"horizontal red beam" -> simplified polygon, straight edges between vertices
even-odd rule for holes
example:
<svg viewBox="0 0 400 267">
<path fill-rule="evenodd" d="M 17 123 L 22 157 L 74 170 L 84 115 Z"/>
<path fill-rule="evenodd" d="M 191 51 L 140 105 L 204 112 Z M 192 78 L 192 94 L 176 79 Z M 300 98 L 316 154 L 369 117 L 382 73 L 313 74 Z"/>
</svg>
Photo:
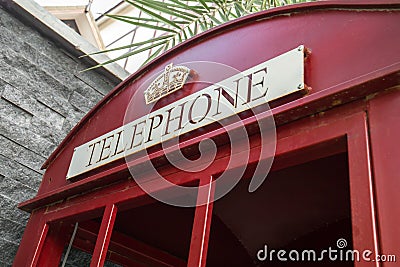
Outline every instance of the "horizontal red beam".
<svg viewBox="0 0 400 267">
<path fill-rule="evenodd" d="M 348 109 L 347 112 L 352 115 L 344 115 L 347 113 L 336 114 L 336 122 L 326 126 L 323 121 L 328 120 L 332 121 L 332 116 L 328 116 L 319 120 L 310 120 L 310 123 L 304 124 L 305 130 L 297 132 L 297 134 L 289 136 L 280 140 L 278 144 L 276 153 L 277 157 L 281 157 L 287 154 L 297 153 L 300 149 L 309 148 L 322 145 L 326 142 L 334 144 L 332 151 L 326 150 L 327 155 L 332 155 L 332 153 L 339 153 L 346 150 L 346 146 L 343 141 L 347 133 L 364 115 L 363 111 L 354 114 L 354 109 Z M 65 203 L 61 203 L 47 210 L 45 215 L 48 221 L 52 221 L 86 212 L 91 209 L 98 209 L 110 203 L 114 203 L 118 204 L 135 199 L 135 203 L 142 198 L 150 198 L 134 182 L 130 181 L 125 182 L 108 188 L 108 193 L 104 195 L 103 191 L 89 193 L 79 198 L 74 199 L 70 199 Z M 184 184 L 189 178 L 182 175 L 173 174 L 163 176 L 167 179 L 176 184 Z M 228 155 L 226 158 L 218 159 L 213 170 L 217 173 L 225 170 L 222 167 L 229 158 Z M 255 156 L 250 158 L 250 165 L 260 160 L 256 152 L 250 154 Z M 154 187 L 154 191 L 165 190 L 156 181 L 153 181 Z M 297 160 L 310 160 L 310 154 L 306 155 L 302 154 L 302 158 Z M 309 127 L 313 128 L 313 134 L 309 134 Z M 291 157 L 291 164 L 295 164 L 296 160 Z M 321 157 L 325 155 L 318 155 Z"/>
<path fill-rule="evenodd" d="M 315 113 L 322 105 L 326 109 L 333 106 L 333 100 L 340 99 L 342 104 L 378 90 L 383 87 L 389 87 L 396 84 L 398 72 L 400 68 L 400 63 L 399 63 L 361 77 L 351 80 L 346 83 L 321 91 L 272 109 L 276 124 L 278 124 L 293 120 L 303 116 Z M 104 184 L 108 184 L 121 179 L 121 175 L 125 172 L 127 177 L 131 176 L 127 170 L 127 165 L 124 163 L 88 177 L 58 189 L 42 194 L 30 200 L 20 203 L 19 208 L 26 211 L 30 212 L 34 209 L 47 205 L 68 197 L 100 186 Z M 184 142 L 179 145 L 180 149 L 184 149 L 194 145 L 206 138 L 215 138 L 220 135 L 225 133 L 226 129 L 218 129 Z M 141 164 L 149 159 L 154 159 L 160 157 L 177 149 L 179 147 L 173 146 L 162 151 L 158 151 L 150 154 L 149 157 L 144 157 L 134 160 L 129 164 Z M 242 121 L 244 125 L 249 126 L 256 122 L 256 117 L 250 117 Z M 229 130 L 234 130 L 243 125 L 238 123 L 230 125 Z M 264 113 L 258 118 L 265 118 L 271 115 L 268 113 Z M 354 86 L 358 86 L 361 90 L 356 90 Z"/>
</svg>

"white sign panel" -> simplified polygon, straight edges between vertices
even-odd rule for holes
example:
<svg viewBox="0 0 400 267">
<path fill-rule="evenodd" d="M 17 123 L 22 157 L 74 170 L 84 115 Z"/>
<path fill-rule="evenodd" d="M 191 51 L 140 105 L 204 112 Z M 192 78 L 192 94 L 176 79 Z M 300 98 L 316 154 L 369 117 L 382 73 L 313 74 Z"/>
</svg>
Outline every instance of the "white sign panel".
<svg viewBox="0 0 400 267">
<path fill-rule="evenodd" d="M 161 108 L 75 148 L 66 179 L 71 178 L 106 164 L 178 136 L 268 102 L 304 89 L 304 47 L 302 46 L 290 51 L 228 78 Z"/>
</svg>

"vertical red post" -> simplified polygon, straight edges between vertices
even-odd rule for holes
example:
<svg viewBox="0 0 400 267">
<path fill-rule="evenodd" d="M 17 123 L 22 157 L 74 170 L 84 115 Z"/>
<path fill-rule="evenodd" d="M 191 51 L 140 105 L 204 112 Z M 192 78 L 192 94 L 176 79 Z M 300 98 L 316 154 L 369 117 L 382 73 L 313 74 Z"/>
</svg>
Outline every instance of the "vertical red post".
<svg viewBox="0 0 400 267">
<path fill-rule="evenodd" d="M 376 190 L 376 205 L 378 212 L 378 223 L 380 238 L 381 252 L 388 260 L 381 265 L 385 267 L 394 267 L 399 266 L 400 254 L 400 209 L 399 205 L 400 201 L 400 196 L 399 192 L 400 186 L 400 178 L 399 180 L 400 168 L 399 162 L 400 154 L 400 143 L 399 139 L 400 133 L 400 91 L 396 90 L 390 90 L 386 94 L 373 98 L 369 103 L 369 113 L 370 131 L 372 147 L 372 155 L 374 171 L 374 183 Z"/>
<path fill-rule="evenodd" d="M 366 114 L 362 112 L 354 116 L 356 119 L 351 122 L 349 131 L 347 134 L 349 163 L 350 187 L 353 233 L 353 242 L 354 248 L 360 251 L 369 250 L 375 255 L 379 255 L 379 247 L 376 221 L 375 198 L 372 173 L 371 174 L 370 150 L 368 136 L 368 128 Z M 354 262 L 354 266 L 381 266 L 380 262 L 372 260 L 368 261 L 363 260 Z"/>
<path fill-rule="evenodd" d="M 213 200 L 214 196 L 215 186 L 212 182 L 213 181 L 212 177 L 207 177 L 200 180 L 200 186 L 199 190 L 197 199 L 197 203 L 206 203 L 196 207 L 192 232 L 189 255 L 188 262 L 188 267 L 192 267 L 196 266 L 201 267 L 206 266 L 206 260 L 211 222 L 213 206 Z"/>
<path fill-rule="evenodd" d="M 36 210 L 38 211 L 33 211 L 27 224 L 25 232 L 13 263 L 13 267 L 26 266 L 36 266 L 49 229 L 49 227 L 43 217 L 43 210 Z"/>
<path fill-rule="evenodd" d="M 49 228 L 49 224 L 45 223 L 40 234 L 39 242 L 35 250 L 32 261 L 31 266 L 37 266 L 38 264 L 40 253 L 42 249 L 45 242 L 45 240 L 47 236 Z"/>
<path fill-rule="evenodd" d="M 103 216 L 101 225 L 99 231 L 94 250 L 91 262 L 90 267 L 99 267 L 103 266 L 105 261 L 108 248 L 111 237 L 114 224 L 117 212 L 117 207 L 113 204 L 106 206 Z"/>
<path fill-rule="evenodd" d="M 44 242 L 39 245 L 35 252 L 34 263 L 30 266 L 46 267 L 59 266 L 61 258 L 64 248 L 68 241 L 70 237 L 69 233 L 72 227 L 71 224 L 61 222 L 51 223 L 46 225 L 42 232 L 43 236 L 47 232 Z"/>
</svg>

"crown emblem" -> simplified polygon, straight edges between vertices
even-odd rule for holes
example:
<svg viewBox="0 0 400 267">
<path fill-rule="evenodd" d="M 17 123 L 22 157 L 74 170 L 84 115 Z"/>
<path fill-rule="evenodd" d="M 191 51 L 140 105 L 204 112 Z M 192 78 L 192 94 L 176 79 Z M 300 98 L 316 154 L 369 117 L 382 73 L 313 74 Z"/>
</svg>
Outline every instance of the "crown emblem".
<svg viewBox="0 0 400 267">
<path fill-rule="evenodd" d="M 145 99 L 147 104 L 154 102 L 163 97 L 169 94 L 182 88 L 184 85 L 190 73 L 190 69 L 184 66 L 173 66 L 173 63 L 169 63 L 165 68 L 164 72 L 156 78 L 144 92 Z"/>
</svg>

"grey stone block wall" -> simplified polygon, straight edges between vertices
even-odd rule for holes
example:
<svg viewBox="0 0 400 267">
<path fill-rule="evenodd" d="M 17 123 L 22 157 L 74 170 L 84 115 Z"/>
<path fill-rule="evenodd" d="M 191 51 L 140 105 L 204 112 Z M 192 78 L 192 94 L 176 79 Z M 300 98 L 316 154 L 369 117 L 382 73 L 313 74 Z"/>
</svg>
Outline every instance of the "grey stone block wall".
<svg viewBox="0 0 400 267">
<path fill-rule="evenodd" d="M 71 129 L 90 109 L 98 101 L 116 85 L 95 72 L 81 72 L 86 66 L 78 59 L 72 56 L 54 43 L 41 35 L 33 28 L 23 23 L 16 17 L 6 11 L 0 5 L 0 266 L 11 266 L 24 230 L 29 214 L 16 209 L 18 204 L 35 196 L 40 183 L 43 172 L 40 168 L 45 160 L 57 146 Z"/>
</svg>

